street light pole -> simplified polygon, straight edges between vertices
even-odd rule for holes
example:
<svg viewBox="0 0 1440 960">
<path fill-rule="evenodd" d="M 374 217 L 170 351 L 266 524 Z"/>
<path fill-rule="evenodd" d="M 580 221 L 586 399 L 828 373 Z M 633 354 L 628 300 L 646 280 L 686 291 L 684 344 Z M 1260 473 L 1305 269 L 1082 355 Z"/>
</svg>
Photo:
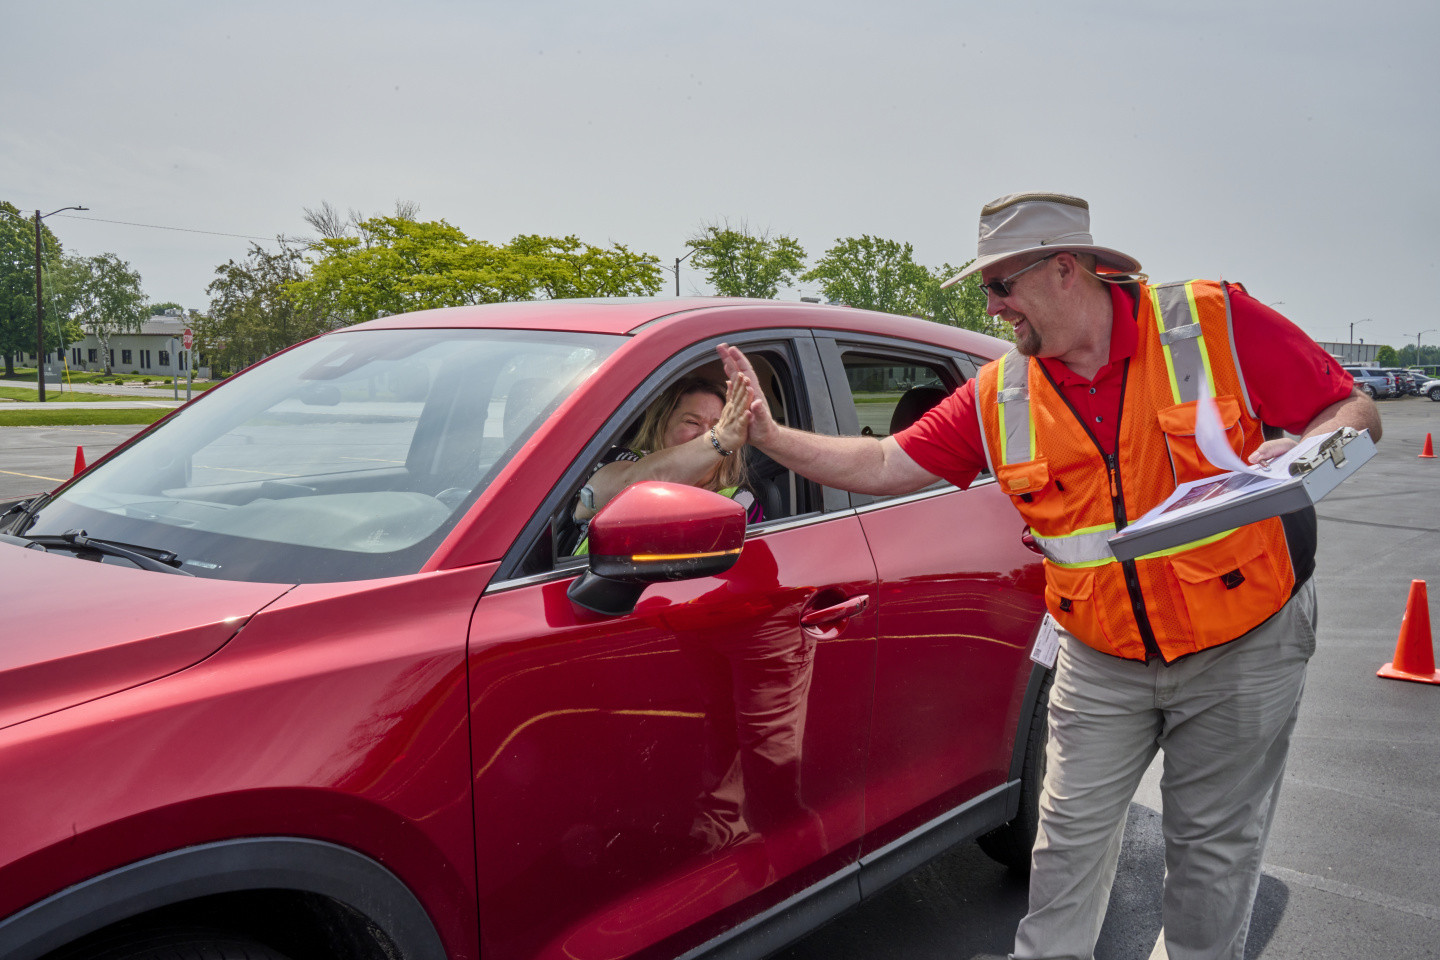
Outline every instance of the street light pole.
<svg viewBox="0 0 1440 960">
<path fill-rule="evenodd" d="M 680 297 L 680 289 L 679 268 L 681 263 L 692 255 L 702 247 L 692 247 L 691 251 L 682 257 L 676 257 L 673 269 L 675 277 L 675 296 Z"/>
<path fill-rule="evenodd" d="M 1436 332 L 1435 328 L 1419 331 L 1416 335 L 1416 343 L 1415 366 L 1421 366 L 1420 360 L 1421 338 L 1424 333 Z M 1409 334 L 1402 334 L 1408 337 Z"/>
<path fill-rule="evenodd" d="M 1354 328 L 1357 323 L 1371 322 L 1371 318 L 1364 319 L 1350 322 L 1350 346 L 1348 360 L 1353 363 L 1358 362 L 1358 358 L 1354 357 Z"/>
<path fill-rule="evenodd" d="M 45 355 L 44 340 L 42 281 L 42 244 L 41 221 L 49 216 L 68 210 L 88 210 L 83 206 L 67 206 L 43 215 L 37 208 L 34 212 L 35 242 L 35 282 L 37 318 L 36 322 L 37 340 L 37 390 L 39 402 L 45 402 L 44 359 Z"/>
</svg>

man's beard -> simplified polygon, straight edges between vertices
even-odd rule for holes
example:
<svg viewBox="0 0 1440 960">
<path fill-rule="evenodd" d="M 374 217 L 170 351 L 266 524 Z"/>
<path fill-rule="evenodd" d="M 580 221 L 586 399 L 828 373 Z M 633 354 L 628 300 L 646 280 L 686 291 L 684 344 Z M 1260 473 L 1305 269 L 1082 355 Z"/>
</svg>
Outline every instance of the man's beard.
<svg viewBox="0 0 1440 960">
<path fill-rule="evenodd" d="M 1016 349 L 1021 355 L 1029 357 L 1038 355 L 1042 345 L 1041 338 L 1032 325 L 1027 321 L 1023 332 L 1016 333 Z"/>
</svg>

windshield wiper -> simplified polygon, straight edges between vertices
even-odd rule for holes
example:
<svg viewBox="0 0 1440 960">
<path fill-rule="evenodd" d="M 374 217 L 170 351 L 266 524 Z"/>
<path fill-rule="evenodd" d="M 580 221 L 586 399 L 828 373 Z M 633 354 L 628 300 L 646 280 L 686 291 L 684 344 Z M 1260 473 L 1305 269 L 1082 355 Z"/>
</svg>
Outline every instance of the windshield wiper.
<svg viewBox="0 0 1440 960">
<path fill-rule="evenodd" d="M 180 558 L 172 552 L 136 547 L 88 537 L 84 530 L 71 530 L 59 535 L 24 536 L 19 539 L 44 547 L 67 547 L 79 551 L 89 551 L 126 560 L 146 570 L 194 577 L 192 573 L 179 568 Z"/>
<path fill-rule="evenodd" d="M 0 529 L 13 525 L 17 530 L 22 524 L 23 520 L 29 519 L 34 510 L 38 509 L 48 494 L 41 494 L 15 502 L 0 514 Z"/>
</svg>

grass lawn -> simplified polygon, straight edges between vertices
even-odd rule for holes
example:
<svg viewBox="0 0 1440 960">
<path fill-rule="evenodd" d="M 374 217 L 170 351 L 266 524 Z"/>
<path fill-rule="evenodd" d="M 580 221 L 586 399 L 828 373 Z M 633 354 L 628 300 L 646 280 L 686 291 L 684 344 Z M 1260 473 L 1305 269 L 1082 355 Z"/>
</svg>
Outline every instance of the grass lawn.
<svg viewBox="0 0 1440 960">
<path fill-rule="evenodd" d="M 117 394 L 84 393 L 67 390 L 62 392 L 51 385 L 47 385 L 46 396 L 48 402 L 103 402 L 151 400 L 156 398 L 147 396 L 138 396 L 133 393 Z M 7 386 L 0 386 L 0 399 L 27 402 L 38 402 L 38 390 Z"/>
<path fill-rule="evenodd" d="M 23 426 L 80 425 L 111 424 L 147 424 L 155 422 L 171 412 L 169 408 L 119 409 L 59 409 L 51 410 L 41 409 L 7 410 L 0 404 L 0 427 Z"/>
<path fill-rule="evenodd" d="M 70 371 L 65 376 L 65 383 L 105 385 L 121 382 L 132 385 L 148 385 L 152 387 L 170 387 L 170 378 L 149 374 L 107 374 L 96 372 Z M 33 368 L 16 367 L 14 377 L 6 379 L 35 381 L 37 370 Z M 197 381 L 193 385 L 193 389 L 197 391 L 214 386 L 217 381 Z M 185 377 L 179 377 L 179 384 L 183 391 L 185 383 Z M 47 394 L 56 388 L 51 384 L 47 384 Z"/>
</svg>

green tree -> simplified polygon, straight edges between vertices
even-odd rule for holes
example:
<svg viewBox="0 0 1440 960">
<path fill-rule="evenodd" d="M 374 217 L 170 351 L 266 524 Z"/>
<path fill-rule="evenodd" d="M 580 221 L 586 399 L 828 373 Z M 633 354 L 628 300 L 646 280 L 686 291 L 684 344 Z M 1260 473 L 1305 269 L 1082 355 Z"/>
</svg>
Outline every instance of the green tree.
<svg viewBox="0 0 1440 960">
<path fill-rule="evenodd" d="M 73 342 L 84 338 L 86 332 L 82 328 L 87 296 L 95 268 L 92 258 L 65 255 L 53 266 L 46 269 L 44 283 L 47 350 L 63 349 Z"/>
<path fill-rule="evenodd" d="M 179 303 L 166 301 L 166 302 L 149 304 L 146 309 L 148 316 L 164 315 L 167 310 L 173 309 L 183 312 L 183 309 Z"/>
<path fill-rule="evenodd" d="M 148 315 L 140 275 L 116 254 L 107 252 L 96 256 L 66 258 L 62 277 L 57 277 L 57 289 L 65 301 L 63 312 L 57 311 L 57 318 L 76 323 L 84 330 L 93 333 L 100 342 L 107 373 L 111 372 L 109 340 L 117 333 L 137 331 Z"/>
<path fill-rule="evenodd" d="M 35 350 L 35 236 L 33 219 L 24 215 L 11 203 L 0 200 L 0 355 L 4 356 L 5 376 L 14 377 L 16 356 Z M 47 225 L 41 225 L 42 267 L 48 288 L 49 274 L 57 268 L 61 260 L 62 248 Z M 47 352 L 55 346 L 50 336 L 46 337 Z"/>
<path fill-rule="evenodd" d="M 795 239 L 787 236 L 771 237 L 767 231 L 755 235 L 743 223 L 738 231 L 726 225 L 705 224 L 685 242 L 694 252 L 692 261 L 719 295 L 773 299 L 781 286 L 791 286 L 804 268 L 805 251 Z"/>
<path fill-rule="evenodd" d="M 1398 365 L 1408 367 L 1433 367 L 1440 363 L 1440 346 L 1432 345 L 1422 345 L 1418 352 L 1413 344 L 1407 344 L 1398 351 Z"/>
<path fill-rule="evenodd" d="M 231 260 L 216 269 L 216 278 L 206 287 L 211 299 L 208 315 L 193 315 L 194 353 L 204 354 L 212 367 L 232 372 L 331 327 L 325 313 L 312 304 L 299 303 L 293 292 L 294 286 L 306 277 L 303 251 L 283 244 L 275 254 L 254 243 L 244 260 Z"/>
<path fill-rule="evenodd" d="M 858 238 L 839 239 L 811 269 L 799 278 L 804 281 L 818 283 L 826 299 L 860 308 L 905 315 L 923 315 L 926 311 L 928 295 L 932 279 L 930 271 L 914 261 L 912 244 L 863 235 Z"/>
<path fill-rule="evenodd" d="M 1375 357 L 1377 365 L 1389 367 L 1398 365 L 1398 355 L 1395 349 L 1388 345 L 1381 345 L 1377 351 Z"/>
<path fill-rule="evenodd" d="M 663 284 L 663 277 L 657 256 L 632 252 L 622 244 L 614 244 L 608 249 L 585 244 L 573 235 L 560 238 L 521 234 L 506 245 L 509 252 L 535 272 L 530 296 L 550 299 L 634 296 L 652 296 L 658 294 Z"/>
<path fill-rule="evenodd" d="M 958 268 L 946 263 L 931 272 L 925 303 L 925 314 L 935 321 L 976 331 L 1013 341 L 1013 334 L 1008 325 L 987 314 L 987 297 L 980 284 L 981 280 L 979 272 L 972 274 L 959 283 L 944 290 L 940 285 L 974 261 L 970 261 Z"/>
<path fill-rule="evenodd" d="M 359 236 L 324 237 L 312 247 L 313 262 L 308 278 L 293 285 L 296 298 L 347 324 L 419 309 L 559 297 L 607 297 L 658 293 L 663 281 L 656 256 L 632 252 L 619 243 L 608 249 L 591 246 L 572 236 L 560 238 L 523 235 L 502 246 L 472 239 L 444 221 L 419 222 L 399 217 L 379 217 L 359 222 Z"/>
<path fill-rule="evenodd" d="M 314 258 L 307 278 L 292 287 L 298 302 L 324 311 L 342 323 L 353 323 L 414 310 L 508 299 L 522 299 L 527 285 L 516 271 L 506 269 L 508 258 L 497 247 L 472 241 L 463 232 L 443 221 L 419 222 L 393 217 L 376 217 L 359 223 L 360 236 L 325 237 L 311 250 Z"/>
</svg>

